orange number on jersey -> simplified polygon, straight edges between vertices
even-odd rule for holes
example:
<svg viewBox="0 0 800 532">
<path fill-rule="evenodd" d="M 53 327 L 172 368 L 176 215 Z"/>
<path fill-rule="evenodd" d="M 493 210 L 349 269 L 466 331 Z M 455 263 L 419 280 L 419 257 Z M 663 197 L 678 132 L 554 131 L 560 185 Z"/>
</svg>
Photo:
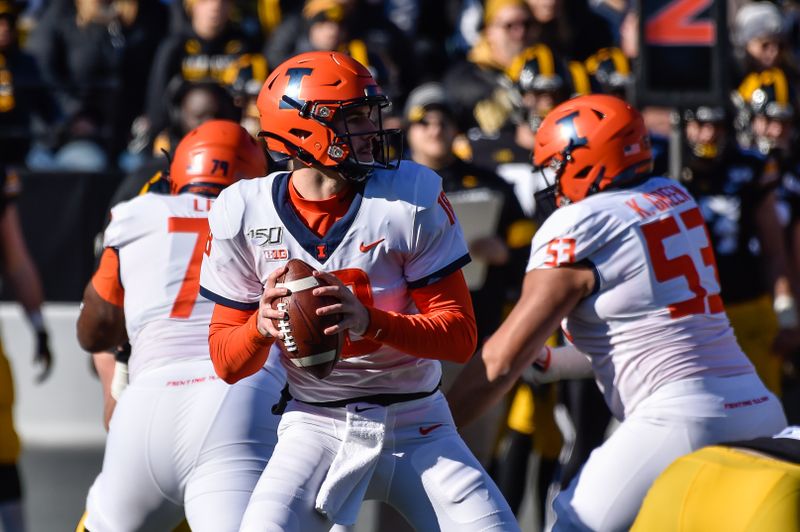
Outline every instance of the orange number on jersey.
<svg viewBox="0 0 800 532">
<path fill-rule="evenodd" d="M 574 263 L 575 259 L 575 239 L 571 238 L 557 238 L 552 240 L 547 244 L 546 249 L 549 258 L 545 263 L 546 266 L 555 267 L 560 264 L 569 263 Z M 565 257 L 561 258 L 563 254 Z"/>
<path fill-rule="evenodd" d="M 373 297 L 370 282 L 367 273 L 359 269 L 345 269 L 331 272 L 335 275 L 354 293 L 361 303 L 367 306 L 373 306 Z M 346 335 L 342 353 L 342 358 L 354 357 L 368 354 L 378 349 L 381 344 L 372 340 L 365 338 L 358 340 L 352 340 Z"/>
<path fill-rule="evenodd" d="M 715 26 L 710 20 L 694 20 L 697 15 L 712 6 L 712 0 L 674 0 L 648 19 L 645 24 L 645 42 L 650 45 L 663 46 L 708 46 L 713 45 L 716 39 Z"/>
<path fill-rule="evenodd" d="M 191 218 L 169 217 L 168 222 L 168 232 L 173 233 L 196 233 L 196 239 L 191 258 L 188 265 L 180 288 L 170 314 L 170 318 L 187 318 L 191 315 L 200 287 L 199 283 L 201 260 L 208 238 L 209 227 L 207 218 Z"/>
<path fill-rule="evenodd" d="M 695 296 L 687 300 L 669 304 L 671 318 L 678 318 L 693 314 L 702 314 L 706 312 L 706 299 L 710 313 L 716 313 L 724 311 L 720 294 L 710 294 L 702 285 L 695 263 L 689 255 L 685 254 L 669 259 L 666 255 L 664 240 L 681 232 L 680 227 L 673 216 L 642 225 L 642 229 L 647 245 L 656 280 L 661 282 L 680 277 L 684 277 Z M 699 209 L 695 207 L 680 214 L 681 219 L 687 228 L 704 227 L 707 240 L 709 244 L 700 249 L 704 265 L 712 267 L 718 283 L 719 279 L 713 251 L 710 246 L 710 237 Z"/>
</svg>

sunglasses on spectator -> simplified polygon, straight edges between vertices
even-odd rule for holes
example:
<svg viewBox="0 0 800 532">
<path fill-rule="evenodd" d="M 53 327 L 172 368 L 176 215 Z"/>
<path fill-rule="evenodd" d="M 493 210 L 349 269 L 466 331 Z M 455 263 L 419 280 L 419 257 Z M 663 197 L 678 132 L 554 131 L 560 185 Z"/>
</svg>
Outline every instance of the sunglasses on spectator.
<svg viewBox="0 0 800 532">
<path fill-rule="evenodd" d="M 522 20 L 517 20 L 505 22 L 499 22 L 495 24 L 497 26 L 507 31 L 517 28 L 522 28 L 526 30 L 530 29 L 533 25 L 533 22 L 530 18 Z"/>
<path fill-rule="evenodd" d="M 451 125 L 450 121 L 444 120 L 434 120 L 423 118 L 415 123 L 426 127 L 437 126 L 443 129 Z"/>
</svg>

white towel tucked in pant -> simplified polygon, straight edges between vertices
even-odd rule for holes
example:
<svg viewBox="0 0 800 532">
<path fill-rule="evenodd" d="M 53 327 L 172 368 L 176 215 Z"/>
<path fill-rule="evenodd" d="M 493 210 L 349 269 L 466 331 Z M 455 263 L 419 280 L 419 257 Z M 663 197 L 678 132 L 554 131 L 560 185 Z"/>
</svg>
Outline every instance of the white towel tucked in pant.
<svg viewBox="0 0 800 532">
<path fill-rule="evenodd" d="M 385 407 L 367 403 L 354 403 L 347 405 L 346 428 L 344 439 L 318 492 L 315 505 L 316 510 L 326 516 L 333 522 L 343 525 L 351 525 L 355 524 L 361 504 L 383 447 L 387 411 Z"/>
</svg>

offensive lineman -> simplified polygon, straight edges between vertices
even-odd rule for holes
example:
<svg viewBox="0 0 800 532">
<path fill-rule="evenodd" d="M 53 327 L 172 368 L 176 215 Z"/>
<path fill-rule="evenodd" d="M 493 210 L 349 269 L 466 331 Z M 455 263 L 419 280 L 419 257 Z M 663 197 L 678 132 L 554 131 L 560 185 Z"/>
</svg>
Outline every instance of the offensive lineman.
<svg viewBox="0 0 800 532">
<path fill-rule="evenodd" d="M 379 499 L 395 507 L 417 530 L 518 530 L 517 521 L 499 491 L 457 433 L 445 398 L 438 389 L 441 371 L 438 359 L 464 362 L 475 349 L 476 327 L 466 284 L 460 269 L 470 259 L 460 228 L 435 172 L 407 160 L 392 171 L 380 111 L 389 103 L 365 67 L 339 52 L 312 52 L 295 56 L 276 68 L 267 80 L 258 98 L 262 129 L 271 150 L 291 156 L 294 170 L 240 183 L 223 192 L 210 214 L 211 249 L 202 266 L 201 293 L 217 302 L 210 331 L 210 344 L 217 373 L 233 383 L 263 364 L 266 347 L 280 334 L 271 321 L 282 317 L 269 303 L 288 291 L 274 286 L 288 258 L 299 258 L 319 269 L 317 275 L 333 285 L 312 289 L 315 295 L 329 294 L 341 302 L 317 310 L 321 314 L 341 313 L 341 321 L 324 332 L 349 334 L 342 356 L 329 377 L 319 380 L 282 357 L 292 400 L 281 421 L 275 453 L 252 495 L 241 530 L 317 531 L 354 523 L 363 498 Z"/>
<path fill-rule="evenodd" d="M 607 441 L 592 453 L 581 472 L 554 501 L 556 519 L 553 530 L 628 530 L 652 481 L 676 458 L 709 443 L 771 435 L 787 425 L 780 403 L 765 387 L 736 342 L 722 304 L 713 253 L 698 205 L 682 186 L 664 177 L 647 178 L 653 160 L 642 116 L 622 100 L 608 95 L 589 95 L 566 101 L 548 114 L 536 136 L 534 163 L 539 168 L 548 167 L 556 175 L 553 189 L 558 209 L 547 219 L 534 238 L 522 296 L 510 315 L 467 367 L 447 397 L 459 426 L 467 423 L 502 396 L 534 360 L 541 368 L 541 380 L 594 375 L 613 414 L 623 422 Z M 552 354 L 541 346 L 563 317 L 562 328 L 578 349 Z"/>
<path fill-rule="evenodd" d="M 277 400 L 285 377 L 277 362 L 257 369 L 251 377 L 231 387 L 216 377 L 209 355 L 207 336 L 213 303 L 198 296 L 200 262 L 208 240 L 208 213 L 219 191 L 239 179 L 263 175 L 267 160 L 259 144 L 241 127 L 232 121 L 212 120 L 191 131 L 178 145 L 169 171 L 170 195 L 148 193 L 113 207 L 111 221 L 105 232 L 105 247 L 99 267 L 84 293 L 84 305 L 78 321 L 78 338 L 82 348 L 93 352 L 118 346 L 126 331 L 132 347 L 129 363 L 130 383 L 120 398 L 110 424 L 103 466 L 88 495 L 84 528 L 93 532 L 139 530 L 156 511 L 164 507 L 175 510 L 175 525 L 181 518 L 181 504 L 192 531 L 237 530 L 251 492 L 275 445 L 278 418 L 268 411 Z"/>
</svg>

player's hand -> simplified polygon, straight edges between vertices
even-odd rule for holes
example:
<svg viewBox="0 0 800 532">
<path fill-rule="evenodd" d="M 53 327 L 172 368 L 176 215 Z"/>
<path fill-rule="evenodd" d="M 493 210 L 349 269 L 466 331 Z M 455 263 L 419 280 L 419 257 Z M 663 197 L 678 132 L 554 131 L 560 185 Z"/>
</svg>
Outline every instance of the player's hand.
<svg viewBox="0 0 800 532">
<path fill-rule="evenodd" d="M 50 375 L 52 368 L 52 354 L 49 345 L 49 340 L 47 332 L 43 330 L 36 333 L 36 348 L 33 360 L 35 364 L 41 368 L 35 378 L 36 383 L 39 384 L 43 383 Z"/>
<path fill-rule="evenodd" d="M 532 364 L 525 369 L 521 377 L 524 382 L 533 387 L 535 387 L 560 380 L 560 376 L 550 364 L 552 354 L 551 349 L 547 346 L 543 346 Z"/>
<path fill-rule="evenodd" d="M 316 313 L 321 316 L 335 314 L 341 315 L 341 320 L 336 325 L 326 328 L 323 332 L 327 335 L 333 335 L 348 330 L 360 336 L 364 334 L 369 324 L 369 313 L 367 309 L 349 289 L 335 275 L 325 272 L 315 271 L 314 276 L 322 279 L 329 284 L 315 288 L 312 292 L 315 296 L 331 296 L 338 299 L 338 303 L 317 309 Z"/>
<path fill-rule="evenodd" d="M 276 287 L 276 279 L 287 271 L 287 266 L 282 266 L 269 274 L 264 290 L 259 301 L 259 305 L 257 323 L 257 329 L 260 334 L 266 337 L 271 337 L 283 339 L 283 334 L 275 326 L 273 320 L 277 320 L 288 319 L 287 312 L 277 310 L 272 308 L 272 301 L 278 298 L 288 296 L 290 292 L 287 288 L 280 288 Z"/>
<path fill-rule="evenodd" d="M 504 243 L 502 239 L 496 236 L 485 236 L 487 237 L 478 238 L 470 242 L 469 247 L 470 255 L 491 265 L 496 266 L 502 265 L 508 262 L 510 253 L 508 246 Z"/>
</svg>

